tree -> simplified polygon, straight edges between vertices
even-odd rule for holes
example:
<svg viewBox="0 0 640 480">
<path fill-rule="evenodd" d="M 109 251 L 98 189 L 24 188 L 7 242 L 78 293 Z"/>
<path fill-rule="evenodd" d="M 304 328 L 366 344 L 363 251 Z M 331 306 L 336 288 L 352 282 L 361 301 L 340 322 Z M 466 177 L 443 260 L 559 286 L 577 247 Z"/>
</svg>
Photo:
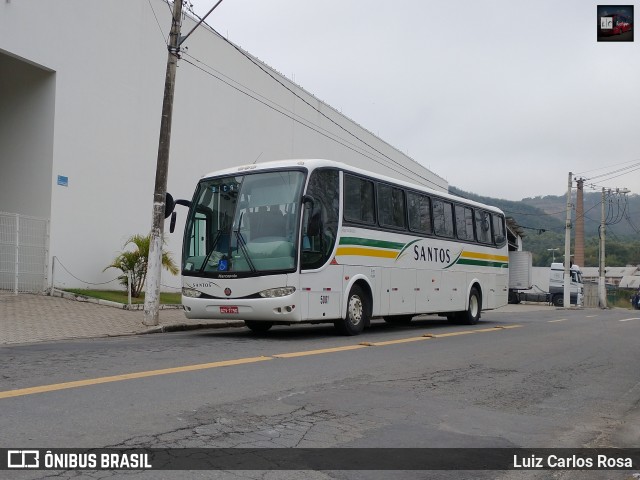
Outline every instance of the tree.
<svg viewBox="0 0 640 480">
<path fill-rule="evenodd" d="M 102 271 L 105 271 L 110 268 L 115 268 L 120 270 L 124 273 L 118 279 L 122 285 L 127 286 L 128 282 L 127 272 L 131 272 L 132 281 L 131 284 L 131 293 L 133 297 L 139 297 L 146 280 L 147 272 L 147 265 L 150 242 L 150 234 L 146 235 L 137 234 L 132 236 L 124 243 L 123 248 L 125 249 L 130 245 L 134 246 L 135 250 L 124 250 Z M 180 271 L 169 253 L 163 251 L 162 256 L 162 266 L 172 274 L 176 274 Z"/>
</svg>

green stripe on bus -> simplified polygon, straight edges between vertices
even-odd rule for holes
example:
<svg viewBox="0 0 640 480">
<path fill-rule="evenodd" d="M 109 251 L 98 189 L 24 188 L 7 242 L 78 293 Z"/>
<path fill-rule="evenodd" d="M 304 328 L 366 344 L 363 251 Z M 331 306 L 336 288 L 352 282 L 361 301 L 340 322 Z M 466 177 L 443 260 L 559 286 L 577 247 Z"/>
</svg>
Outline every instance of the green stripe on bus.
<svg viewBox="0 0 640 480">
<path fill-rule="evenodd" d="M 384 248 L 396 250 L 399 250 L 403 248 L 405 244 L 403 243 L 369 239 L 357 237 L 342 237 L 340 240 L 340 245 L 354 245 L 371 247 Z"/>
<path fill-rule="evenodd" d="M 467 265 L 480 266 L 495 267 L 500 268 L 509 266 L 507 262 L 497 262 L 481 260 L 477 260 L 461 258 L 457 263 L 459 265 Z"/>
</svg>

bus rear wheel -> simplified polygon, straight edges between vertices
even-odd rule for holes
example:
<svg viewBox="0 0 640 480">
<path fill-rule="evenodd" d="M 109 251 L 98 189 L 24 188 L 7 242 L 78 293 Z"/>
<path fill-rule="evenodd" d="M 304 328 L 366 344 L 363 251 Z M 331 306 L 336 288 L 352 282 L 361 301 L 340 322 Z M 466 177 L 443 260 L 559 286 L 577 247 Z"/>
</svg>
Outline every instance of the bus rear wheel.
<svg viewBox="0 0 640 480">
<path fill-rule="evenodd" d="M 346 318 L 336 320 L 334 323 L 335 328 L 341 333 L 345 335 L 352 336 L 360 334 L 364 329 L 366 323 L 368 323 L 370 313 L 369 300 L 362 288 L 355 284 L 351 289 L 348 296 Z"/>
<path fill-rule="evenodd" d="M 245 320 L 245 324 L 252 332 L 257 333 L 261 333 L 259 334 L 265 333 L 273 327 L 273 322 L 255 321 Z"/>
<path fill-rule="evenodd" d="M 469 305 L 467 310 L 462 312 L 457 313 L 455 317 L 458 323 L 465 325 L 473 325 L 477 324 L 480 318 L 481 314 L 481 297 L 479 292 L 476 287 L 472 287 L 470 291 L 469 298 Z"/>
</svg>

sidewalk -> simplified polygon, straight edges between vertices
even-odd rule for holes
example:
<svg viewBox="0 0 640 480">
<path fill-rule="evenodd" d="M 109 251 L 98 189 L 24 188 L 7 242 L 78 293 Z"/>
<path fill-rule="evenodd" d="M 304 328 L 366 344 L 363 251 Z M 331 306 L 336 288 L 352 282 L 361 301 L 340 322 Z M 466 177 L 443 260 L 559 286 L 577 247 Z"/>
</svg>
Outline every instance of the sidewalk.
<svg viewBox="0 0 640 480">
<path fill-rule="evenodd" d="M 118 336 L 202 328 L 244 327 L 244 322 L 236 320 L 190 320 L 185 317 L 182 309 L 160 309 L 160 326 L 150 327 L 143 324 L 144 312 L 140 310 L 132 311 L 99 304 L 43 295 L 25 294 L 16 295 L 0 291 L 0 345 L 28 343 L 69 339 Z M 556 308 L 543 304 L 519 304 L 502 307 L 494 312 L 526 312 Z"/>
<path fill-rule="evenodd" d="M 219 328 L 245 326 L 243 321 L 205 320 L 190 320 L 186 318 L 182 309 L 174 309 L 160 310 L 160 327 L 150 327 L 143 324 L 144 311 L 131 311 L 98 304 L 42 295 L 26 294 L 15 295 L 11 293 L 0 292 L 0 345 L 83 338 L 118 336 L 197 328 Z"/>
</svg>

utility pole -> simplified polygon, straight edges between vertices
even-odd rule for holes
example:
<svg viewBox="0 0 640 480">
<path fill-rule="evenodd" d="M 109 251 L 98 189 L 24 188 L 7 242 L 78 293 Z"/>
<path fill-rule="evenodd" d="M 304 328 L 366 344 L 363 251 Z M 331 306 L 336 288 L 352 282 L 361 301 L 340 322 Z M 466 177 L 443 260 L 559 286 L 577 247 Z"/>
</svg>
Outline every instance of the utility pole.
<svg viewBox="0 0 640 480">
<path fill-rule="evenodd" d="M 571 284 L 570 267 L 570 242 L 571 220 L 571 202 L 572 180 L 572 172 L 569 172 L 568 177 L 568 184 L 566 212 L 565 237 L 564 271 L 563 308 L 570 308 L 570 288 Z"/>
<path fill-rule="evenodd" d="M 575 262 L 578 266 L 585 267 L 584 234 L 584 198 L 583 194 L 584 178 L 580 178 L 576 180 L 577 185 L 576 208 L 575 233 L 575 246 L 574 250 L 575 254 L 574 258 Z"/>
<path fill-rule="evenodd" d="M 176 70 L 181 45 L 204 21 L 223 0 L 218 1 L 183 38 L 180 35 L 182 10 L 182 0 L 174 0 L 172 15 L 172 23 L 168 47 L 168 55 L 158 151 L 153 205 L 152 222 L 148 260 L 143 323 L 150 326 L 159 325 L 160 289 L 161 285 L 162 255 L 168 170 L 173 104 Z"/>
<path fill-rule="evenodd" d="M 601 308 L 607 308 L 606 290 L 605 281 L 605 238 L 606 228 L 605 205 L 605 187 L 602 188 L 601 207 L 601 212 L 600 239 L 599 280 L 598 284 L 599 304 Z"/>
<path fill-rule="evenodd" d="M 167 183 L 171 130 L 174 92 L 177 61 L 179 57 L 179 49 L 182 7 L 182 0 L 174 0 L 167 62 L 158 151 L 153 205 L 152 222 L 147 270 L 147 284 L 145 293 L 144 314 L 143 324 L 151 326 L 159 324 L 159 314 L 163 240 Z"/>
</svg>

